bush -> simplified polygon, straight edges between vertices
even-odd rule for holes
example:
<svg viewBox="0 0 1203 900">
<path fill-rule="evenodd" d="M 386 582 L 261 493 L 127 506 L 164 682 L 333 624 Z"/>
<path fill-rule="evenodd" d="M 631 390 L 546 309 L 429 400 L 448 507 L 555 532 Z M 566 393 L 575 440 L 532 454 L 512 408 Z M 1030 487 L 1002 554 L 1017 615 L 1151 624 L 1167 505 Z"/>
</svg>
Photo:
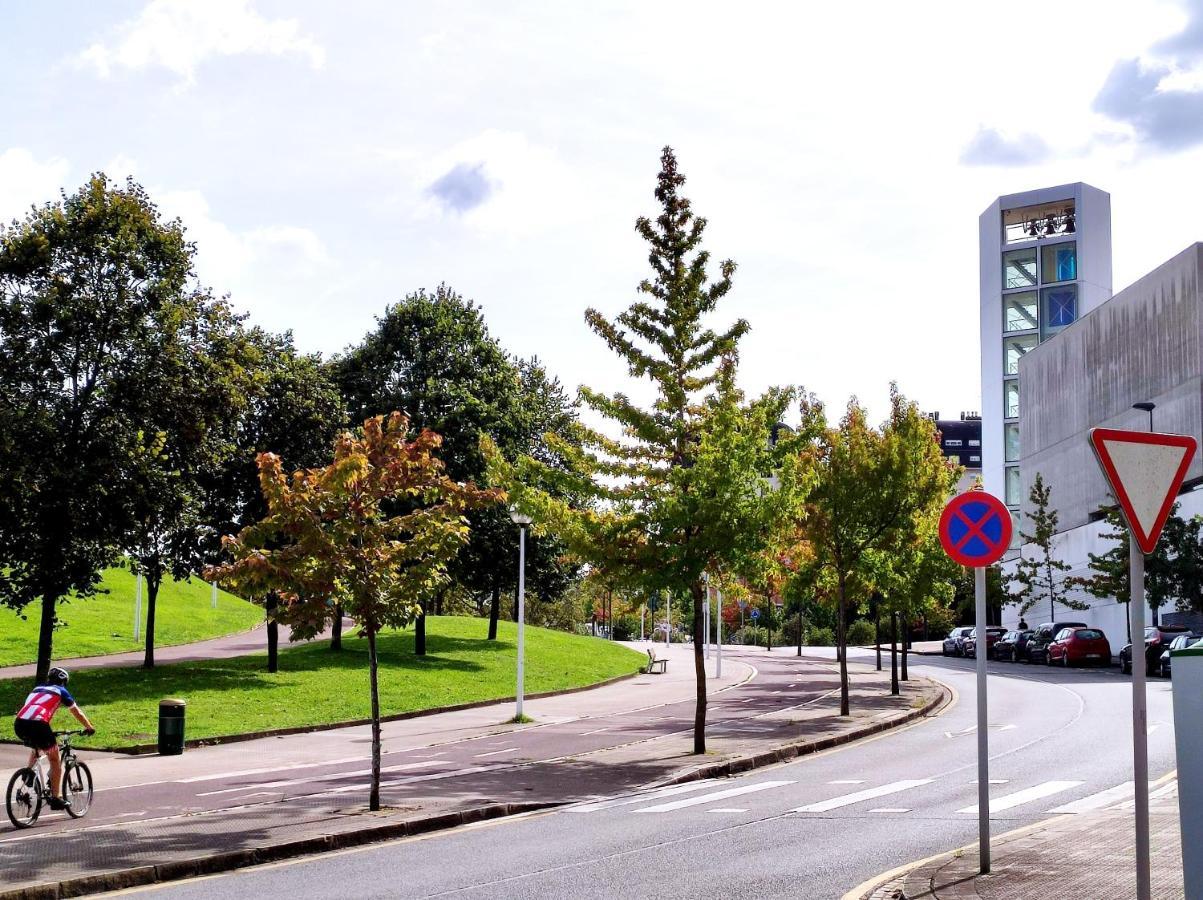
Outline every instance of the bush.
<svg viewBox="0 0 1203 900">
<path fill-rule="evenodd" d="M 832 629 L 823 627 L 816 627 L 809 630 L 806 637 L 806 644 L 809 646 L 822 646 L 820 647 L 834 646 L 836 642 L 834 633 Z"/>
<path fill-rule="evenodd" d="M 765 647 L 767 643 L 768 633 L 764 627 L 748 625 L 743 629 L 735 631 L 729 638 L 729 643 Z M 784 637 L 781 632 L 776 631 L 772 632 L 772 643 L 774 647 L 784 645 Z"/>
<path fill-rule="evenodd" d="M 868 644 L 873 644 L 875 640 L 875 628 L 873 623 L 862 619 L 851 623 L 847 630 L 847 643 L 852 646 L 856 646 Z"/>
<path fill-rule="evenodd" d="M 640 622 L 639 617 L 633 616 L 616 616 L 613 622 L 613 636 L 615 640 L 625 641 L 636 640 L 639 636 Z"/>
</svg>

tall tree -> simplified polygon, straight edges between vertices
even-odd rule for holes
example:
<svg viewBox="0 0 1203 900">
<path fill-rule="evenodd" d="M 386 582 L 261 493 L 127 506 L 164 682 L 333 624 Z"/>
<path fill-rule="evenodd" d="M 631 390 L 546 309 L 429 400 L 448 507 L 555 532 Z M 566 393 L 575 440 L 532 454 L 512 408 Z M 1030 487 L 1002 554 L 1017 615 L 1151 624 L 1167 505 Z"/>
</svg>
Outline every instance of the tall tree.
<svg viewBox="0 0 1203 900">
<path fill-rule="evenodd" d="M 467 537 L 466 510 L 499 499 L 499 495 L 448 478 L 438 457 L 439 436 L 427 430 L 410 439 L 406 417 L 394 412 L 385 423 L 382 417 L 368 419 L 359 435 L 345 433 L 335 441 L 333 462 L 324 468 L 299 471 L 289 477 L 274 454 L 261 454 L 258 461 L 268 516 L 225 543 L 235 560 L 208 573 L 253 597 L 280 596 L 278 616 L 304 635 L 319 634 L 333 615 L 327 600 L 332 597 L 354 618 L 367 639 L 372 726 L 370 810 L 380 810 L 380 711 L 376 638 L 383 628 L 406 628 L 420 612 L 419 603 L 447 582 L 447 566 Z M 401 503 L 407 510 L 399 515 L 386 511 L 390 503 Z"/>
<path fill-rule="evenodd" d="M 96 593 L 100 570 L 116 560 L 134 528 L 135 469 L 154 442 L 147 427 L 174 398 L 162 396 L 154 374 L 190 327 L 192 250 L 178 222 L 164 222 L 146 193 L 131 181 L 119 188 L 97 173 L 76 193 L 31 211 L 24 220 L 0 230 L 0 434 L 0 593 L 0 603 L 18 609 L 41 600 L 37 675 L 44 678 L 51 659 L 58 604 L 72 594 L 82 599 Z"/>
<path fill-rule="evenodd" d="M 1043 480 L 1042 473 L 1037 473 L 1028 497 L 1033 511 L 1026 514 L 1031 523 L 1031 531 L 1020 531 L 1023 544 L 1032 546 L 1031 555 L 1021 555 L 1017 562 L 1010 582 L 1019 588 L 1012 592 L 1013 602 L 1018 606 L 1021 617 L 1043 600 L 1048 602 L 1051 622 L 1056 619 L 1055 606 L 1059 603 L 1067 609 L 1086 610 L 1090 606 L 1070 593 L 1074 583 L 1067 574 L 1073 568 L 1058 557 L 1055 545 L 1059 515 L 1051 505 L 1051 489 Z"/>
<path fill-rule="evenodd" d="M 527 455 L 514 469 L 495 457 L 495 475 L 519 503 L 529 507 L 540 529 L 561 535 L 581 557 L 645 591 L 658 590 L 675 598 L 688 595 L 692 609 L 696 692 L 693 752 L 705 753 L 706 685 L 703 652 L 703 574 L 733 570 L 746 555 L 759 551 L 775 520 L 787 515 L 796 483 L 792 437 L 772 445 L 772 429 L 784 413 L 791 392 L 774 391 L 752 403 L 746 402 L 735 384 L 738 343 L 749 327 L 742 319 L 716 331 L 705 323 L 731 288 L 735 263 L 721 262 L 717 281 L 709 280 L 710 254 L 701 248 L 706 221 L 696 216 L 681 190 L 684 180 L 671 147 L 663 149 L 655 196 L 661 208 L 657 219 L 639 218 L 635 228 L 647 243 L 653 276 L 638 286 L 643 298 L 611 321 L 593 308 L 586 312 L 586 322 L 627 365 L 630 376 L 648 380 L 655 399 L 645 408 L 623 393 L 581 388 L 583 402 L 622 433 L 618 437 L 581 428 L 582 451 L 555 440 L 551 442 L 572 462 L 572 473 L 557 473 Z M 593 496 L 598 506 L 577 512 L 537 486 L 558 481 L 572 491 Z M 784 470 L 781 490 L 768 491 L 765 479 L 778 469 Z"/>
<path fill-rule="evenodd" d="M 806 502 L 801 525 L 815 552 L 816 565 L 829 571 L 835 583 L 837 648 L 840 656 L 841 715 L 849 715 L 849 692 L 846 645 L 849 613 L 870 597 L 881 555 L 894 553 L 914 542 L 924 523 L 937 513 L 954 486 L 958 471 L 941 454 L 934 424 L 892 386 L 890 417 L 878 428 L 870 426 L 864 409 L 853 398 L 837 428 L 826 428 L 818 441 L 804 451 L 817 475 L 817 485 Z"/>
</svg>

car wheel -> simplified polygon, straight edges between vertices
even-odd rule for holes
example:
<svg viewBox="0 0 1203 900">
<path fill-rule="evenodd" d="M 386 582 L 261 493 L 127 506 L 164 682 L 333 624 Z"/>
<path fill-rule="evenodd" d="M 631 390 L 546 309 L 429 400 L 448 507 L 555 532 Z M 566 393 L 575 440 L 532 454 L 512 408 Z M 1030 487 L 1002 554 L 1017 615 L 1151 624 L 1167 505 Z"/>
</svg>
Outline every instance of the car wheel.
<svg viewBox="0 0 1203 900">
<path fill-rule="evenodd" d="M 1051 653 L 1045 652 L 1045 664 L 1048 668 L 1052 666 L 1052 660 Z"/>
<path fill-rule="evenodd" d="M 1068 669 L 1069 667 L 1069 662 L 1068 655 L 1067 653 L 1062 656 L 1062 667 Z"/>
<path fill-rule="evenodd" d="M 1131 669 L 1130 662 L 1121 658 L 1120 665 L 1122 675 L 1131 675 Z"/>
</svg>

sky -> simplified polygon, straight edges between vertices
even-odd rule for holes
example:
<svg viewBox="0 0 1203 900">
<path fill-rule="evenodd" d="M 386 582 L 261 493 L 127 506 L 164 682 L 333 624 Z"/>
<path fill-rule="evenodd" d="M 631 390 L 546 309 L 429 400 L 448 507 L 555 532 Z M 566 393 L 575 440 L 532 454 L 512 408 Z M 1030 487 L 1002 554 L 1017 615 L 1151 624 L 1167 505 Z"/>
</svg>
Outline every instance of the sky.
<svg viewBox="0 0 1203 900">
<path fill-rule="evenodd" d="M 1013 2 L 844 2 L 828 4 L 665 2 L 309 2 L 305 0 L 66 0 L 35 4 L 0 0 L 0 222 L 78 188 L 93 171 L 141 182 L 166 216 L 181 218 L 197 248 L 197 277 L 265 328 L 293 331 L 298 347 L 330 356 L 359 341 L 390 302 L 443 282 L 481 305 L 492 331 L 515 356 L 538 356 L 565 384 L 642 393 L 583 320 L 587 306 L 614 315 L 632 302 L 649 265 L 634 219 L 656 213 L 653 191 L 661 146 L 673 146 L 713 257 L 738 262 L 734 285 L 714 324 L 744 316 L 753 328 L 741 347 L 741 385 L 751 393 L 781 383 L 800 385 L 838 409 L 854 394 L 877 415 L 885 414 L 891 380 L 923 407 L 948 415 L 980 408 L 977 216 L 1000 194 L 1082 180 L 1112 197 L 1114 287 L 1120 289 L 1203 235 L 1203 0 Z"/>
</svg>

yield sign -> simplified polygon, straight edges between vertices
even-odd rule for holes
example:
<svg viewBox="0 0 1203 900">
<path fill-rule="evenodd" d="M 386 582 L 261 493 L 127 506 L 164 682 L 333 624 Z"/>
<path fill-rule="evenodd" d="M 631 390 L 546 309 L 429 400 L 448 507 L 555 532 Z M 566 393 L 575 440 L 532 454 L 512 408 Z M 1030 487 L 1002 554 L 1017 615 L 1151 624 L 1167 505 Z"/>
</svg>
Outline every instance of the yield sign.
<svg viewBox="0 0 1203 900">
<path fill-rule="evenodd" d="M 1184 435 L 1138 432 L 1095 427 L 1090 433 L 1090 441 L 1099 463 L 1120 506 L 1128 526 L 1145 555 L 1153 552 L 1197 447 L 1195 438 Z"/>
</svg>

